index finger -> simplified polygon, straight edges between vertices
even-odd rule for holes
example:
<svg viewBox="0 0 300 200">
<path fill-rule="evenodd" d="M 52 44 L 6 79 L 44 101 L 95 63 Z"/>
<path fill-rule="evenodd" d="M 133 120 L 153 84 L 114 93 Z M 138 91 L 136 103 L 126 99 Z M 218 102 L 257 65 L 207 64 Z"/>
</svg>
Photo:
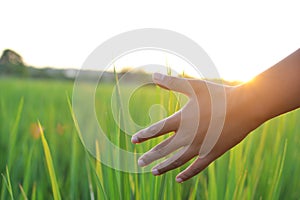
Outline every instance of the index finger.
<svg viewBox="0 0 300 200">
<path fill-rule="evenodd" d="M 178 129 L 180 122 L 180 116 L 179 112 L 177 112 L 169 117 L 162 120 L 156 123 L 155 123 L 147 128 L 140 131 L 133 135 L 131 139 L 132 143 L 140 143 L 155 137 L 157 137 L 170 132 L 175 131 Z"/>
<path fill-rule="evenodd" d="M 171 90 L 185 94 L 190 97 L 193 93 L 194 92 L 189 80 L 185 78 L 176 77 L 172 76 L 165 75 L 160 73 L 154 73 L 153 75 L 153 79 L 154 83 L 165 89 Z"/>
</svg>

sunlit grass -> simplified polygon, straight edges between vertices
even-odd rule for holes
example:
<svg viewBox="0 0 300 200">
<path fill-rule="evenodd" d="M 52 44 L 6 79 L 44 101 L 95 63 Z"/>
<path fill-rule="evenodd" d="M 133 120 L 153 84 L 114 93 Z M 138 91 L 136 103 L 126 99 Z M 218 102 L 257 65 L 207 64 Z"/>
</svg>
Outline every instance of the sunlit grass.
<svg viewBox="0 0 300 200">
<path fill-rule="evenodd" d="M 3 176 L 0 180 L 0 199 L 50 199 L 54 197 L 66 199 L 210 199 L 296 199 L 300 196 L 298 176 L 300 172 L 300 112 L 296 111 L 279 117 L 266 123 L 251 134 L 242 143 L 219 159 L 206 170 L 197 176 L 183 184 L 175 184 L 175 176 L 181 170 L 177 169 L 165 175 L 154 177 L 151 173 L 139 174 L 133 174 L 117 171 L 99 163 L 100 148 L 96 149 L 96 159 L 90 156 L 81 143 L 70 107 L 71 94 L 73 84 L 69 82 L 34 80 L 0 79 L 0 172 Z M 151 122 L 147 112 L 153 104 L 162 104 L 169 115 L 179 108 L 174 94 L 151 86 L 147 86 L 137 90 L 132 97 L 129 109 L 133 119 L 142 126 L 146 126 Z M 125 135 L 117 126 L 110 110 L 110 97 L 112 90 L 112 85 L 107 84 L 102 86 L 101 94 L 96 93 L 96 103 L 97 115 L 101 125 L 112 142 L 131 151 L 144 152 L 163 138 L 160 138 L 137 146 L 130 144 L 130 137 Z M 36 129 L 37 119 L 41 121 L 43 128 Z M 158 120 L 164 117 L 163 113 L 159 113 L 153 120 Z M 100 143 L 95 140 L 96 148 Z"/>
<path fill-rule="evenodd" d="M 52 189 L 53 195 L 54 200 L 59 200 L 61 199 L 59 190 L 59 186 L 57 180 L 54 167 L 53 164 L 53 162 L 50 150 L 46 139 L 44 135 L 42 126 L 41 126 L 40 122 L 38 122 L 38 126 L 40 131 L 42 143 L 44 151 L 45 158 L 48 171 L 51 182 Z"/>
<path fill-rule="evenodd" d="M 6 187 L 8 192 L 9 192 L 9 195 L 11 199 L 14 199 L 13 189 L 12 187 L 10 175 L 8 168 L 9 167 L 6 167 L 6 171 L 5 175 L 3 174 L 2 173 L 3 181 Z"/>
</svg>

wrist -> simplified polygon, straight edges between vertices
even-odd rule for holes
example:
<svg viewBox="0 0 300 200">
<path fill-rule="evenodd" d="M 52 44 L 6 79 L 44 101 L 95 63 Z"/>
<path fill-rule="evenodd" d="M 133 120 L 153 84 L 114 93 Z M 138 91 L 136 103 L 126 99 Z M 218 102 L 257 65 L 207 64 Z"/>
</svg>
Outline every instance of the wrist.
<svg viewBox="0 0 300 200">
<path fill-rule="evenodd" d="M 252 129 L 252 130 L 256 128 L 266 121 L 267 121 L 267 119 L 265 111 L 260 103 L 259 99 L 251 84 L 249 83 L 244 83 L 244 84 L 237 86 L 233 87 L 232 90 L 231 101 L 234 105 L 236 114 L 241 121 L 241 123 L 244 123 L 249 125 L 248 129 Z"/>
<path fill-rule="evenodd" d="M 244 94 L 246 98 L 246 106 L 248 107 L 251 118 L 254 122 L 260 125 L 265 122 L 272 118 L 270 114 L 269 109 L 271 102 L 265 98 L 265 91 L 260 89 L 259 84 L 257 84 L 253 81 L 252 83 L 251 81 L 246 83 L 241 86 Z"/>
</svg>

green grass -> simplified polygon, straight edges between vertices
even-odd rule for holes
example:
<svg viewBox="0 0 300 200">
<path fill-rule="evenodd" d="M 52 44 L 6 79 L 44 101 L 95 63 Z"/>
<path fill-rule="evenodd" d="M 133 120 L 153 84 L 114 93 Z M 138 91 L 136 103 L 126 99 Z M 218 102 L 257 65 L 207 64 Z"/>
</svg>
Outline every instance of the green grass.
<svg viewBox="0 0 300 200">
<path fill-rule="evenodd" d="M 296 111 L 281 116 L 266 123 L 251 134 L 239 145 L 227 153 L 194 178 L 182 184 L 175 183 L 175 176 L 181 170 L 177 169 L 159 177 L 154 177 L 150 173 L 140 174 L 134 174 L 117 171 L 102 164 L 94 158 L 86 151 L 79 138 L 68 102 L 71 98 L 73 83 L 71 82 L 44 80 L 22 80 L 10 78 L 1 78 L 0 83 L 0 171 L 2 175 L 0 181 L 0 199 L 7 199 L 151 199 L 273 199 L 297 199 L 300 195 L 300 184 L 299 180 L 300 170 L 300 112 Z M 103 84 L 97 91 L 95 100 L 99 122 L 109 138 L 115 144 L 131 151 L 144 152 L 162 139 L 156 139 L 137 146 L 131 144 L 130 137 L 126 135 L 117 127 L 110 110 L 110 97 L 113 85 Z M 167 114 L 171 114 L 179 107 L 175 100 L 174 94 L 154 87 L 143 87 L 134 92 L 130 101 L 130 113 L 135 122 L 143 126 L 149 125 L 150 121 L 148 111 L 152 104 L 160 104 L 164 106 Z M 150 116 L 156 121 L 163 117 L 162 111 Z M 95 141 L 96 157 L 100 156 L 99 141 Z M 40 122 L 42 129 L 37 128 Z"/>
<path fill-rule="evenodd" d="M 54 170 L 52 158 L 51 153 L 49 149 L 49 147 L 44 135 L 43 129 L 39 121 L 38 123 L 38 131 L 40 132 L 41 136 L 42 143 L 44 151 L 45 158 L 49 175 L 51 182 L 52 189 L 54 200 L 59 200 L 61 199 L 60 195 L 59 188 L 57 181 L 57 179 L 55 174 L 55 170 Z"/>
</svg>

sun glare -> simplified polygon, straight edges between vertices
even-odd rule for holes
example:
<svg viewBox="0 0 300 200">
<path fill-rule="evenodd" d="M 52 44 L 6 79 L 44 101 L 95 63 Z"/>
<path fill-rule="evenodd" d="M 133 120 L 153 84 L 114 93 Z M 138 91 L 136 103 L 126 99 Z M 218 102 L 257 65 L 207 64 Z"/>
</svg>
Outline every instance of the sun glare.
<svg viewBox="0 0 300 200">
<path fill-rule="evenodd" d="M 242 82 L 242 83 L 251 81 L 254 77 L 254 75 L 253 75 L 249 73 L 249 74 L 244 73 L 240 73 L 233 71 L 229 70 L 227 71 L 222 76 L 222 77 L 224 80 L 231 81 L 235 81 Z"/>
<path fill-rule="evenodd" d="M 200 70 L 198 71 L 189 63 L 183 59 L 173 54 L 166 52 L 155 50 L 142 50 L 140 51 L 132 52 L 120 57 L 111 63 L 108 70 L 113 71 L 114 67 L 117 71 L 122 72 L 133 70 L 136 71 L 143 71 L 149 73 L 159 72 L 163 73 L 167 73 L 168 68 L 172 69 L 172 74 L 175 75 L 180 74 L 180 75 L 184 74 L 192 77 L 199 78 L 218 79 L 222 79 L 227 81 L 231 81 L 246 82 L 252 79 L 254 76 L 253 74 L 224 68 L 220 69 L 216 68 L 219 74 L 214 77 L 207 77 L 201 74 L 201 67 L 199 68 Z"/>
</svg>

